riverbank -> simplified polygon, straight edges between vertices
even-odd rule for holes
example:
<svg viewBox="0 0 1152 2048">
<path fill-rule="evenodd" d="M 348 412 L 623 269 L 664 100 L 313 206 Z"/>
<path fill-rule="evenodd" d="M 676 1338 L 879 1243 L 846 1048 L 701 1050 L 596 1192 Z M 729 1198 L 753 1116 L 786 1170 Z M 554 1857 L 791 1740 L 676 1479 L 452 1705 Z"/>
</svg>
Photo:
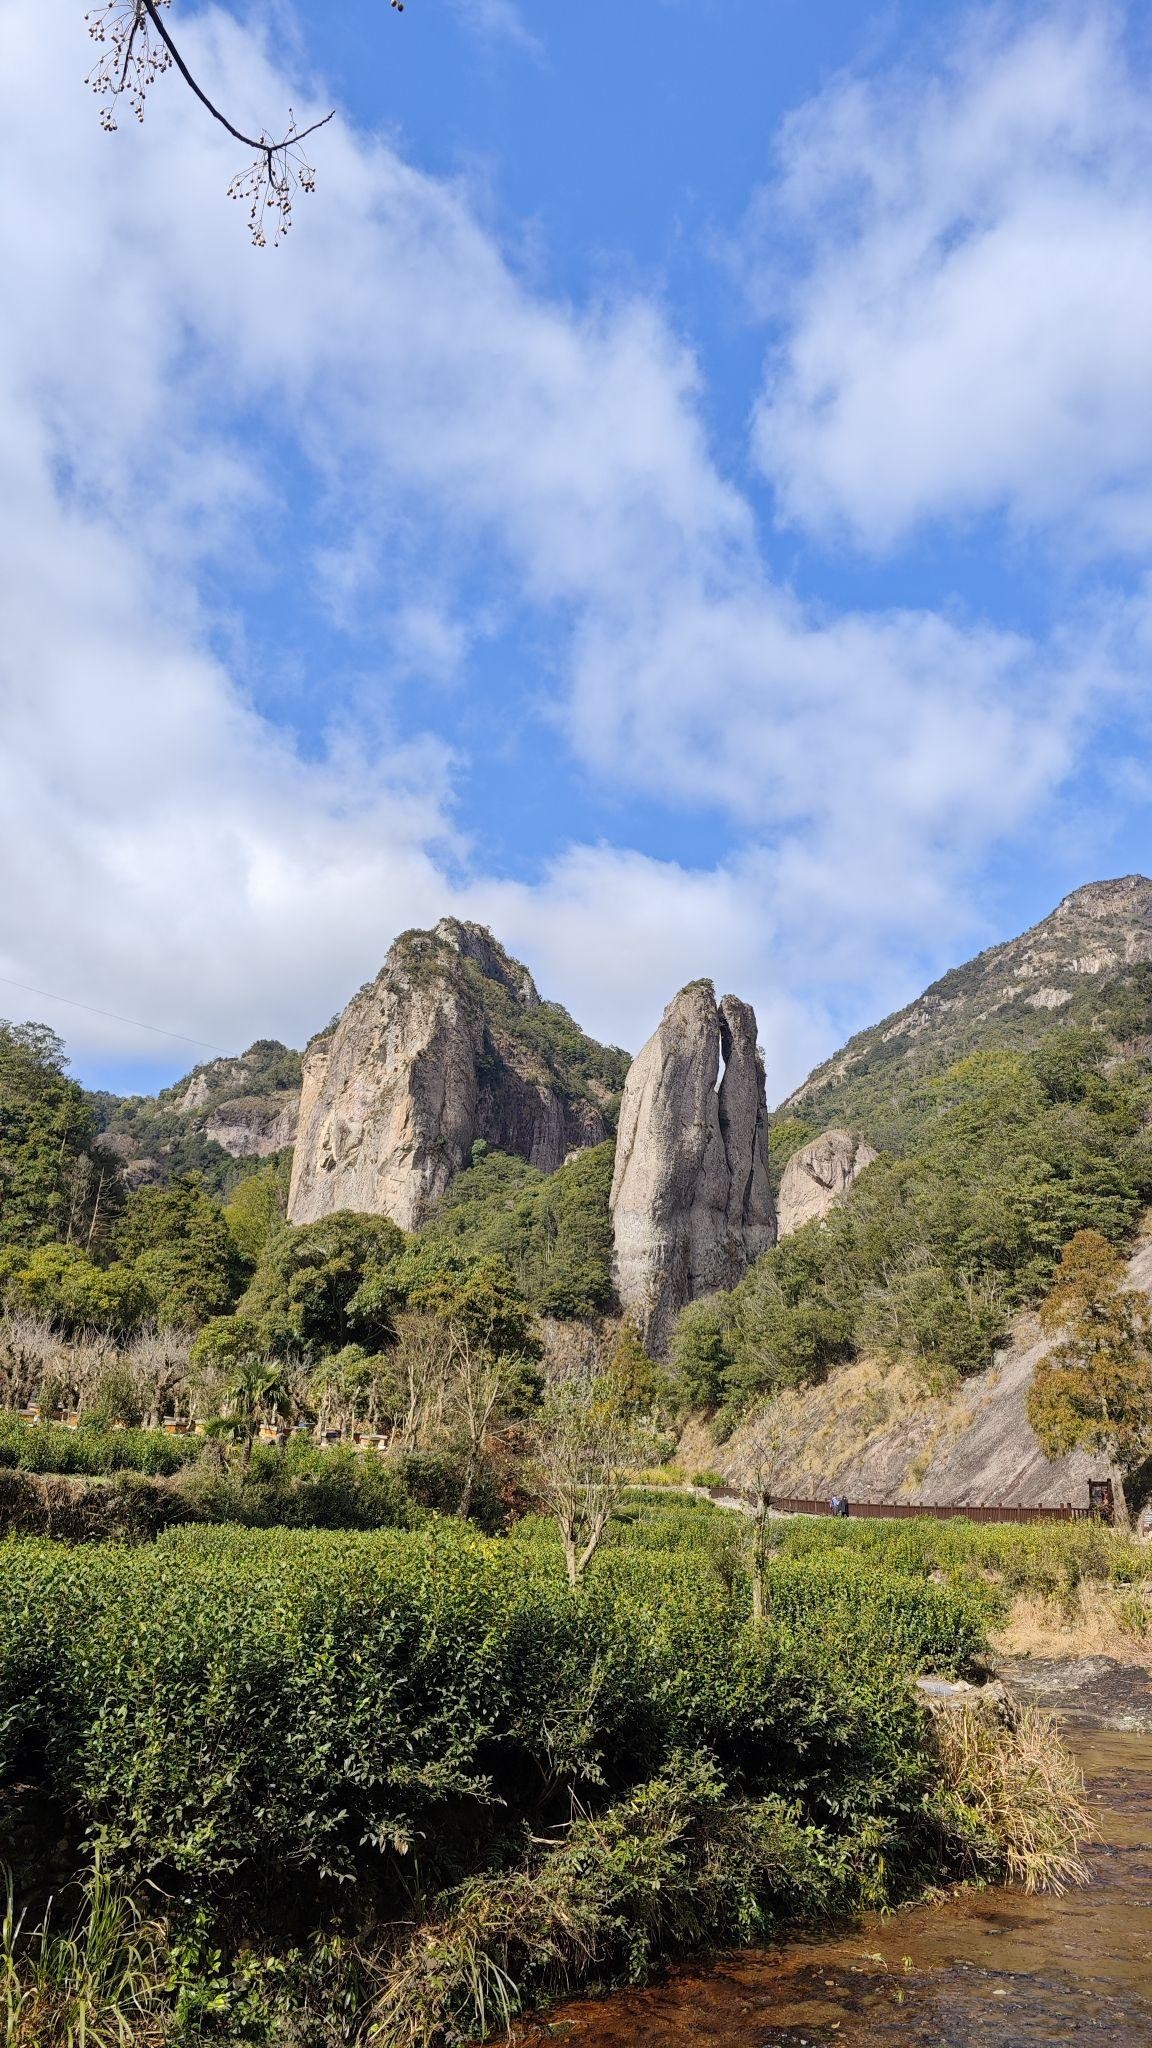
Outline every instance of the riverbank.
<svg viewBox="0 0 1152 2048">
<path fill-rule="evenodd" d="M 989 1656 L 981 1587 L 935 1582 L 923 1556 L 858 1555 L 837 1542 L 827 1554 L 774 1557 L 761 1572 L 764 1620 L 755 1621 L 744 1529 L 705 1503 L 627 1503 L 579 1590 L 568 1586 L 556 1527 L 527 1517 L 506 1537 L 485 1539 L 454 1520 L 377 1534 L 184 1528 L 136 1546 L 0 1543 L 0 1850 L 33 1917 L 62 1882 L 92 1907 L 79 1941 L 86 1955 L 104 1883 L 113 1884 L 131 1973 L 134 1930 L 165 1899 L 134 1998 L 131 2040 L 430 2048 L 501 2026 L 523 2004 L 588 1984 L 638 1980 L 676 1959 L 900 1904 L 945 1881 L 1022 1871 L 1041 1884 L 1069 1875 L 1084 1828 L 1076 1788 L 1045 1724 L 1011 1724 L 972 1686 L 955 1725 L 925 1714 L 917 1674 L 978 1678 Z M 46 1985 L 34 1942 L 11 1960 L 30 2018 L 11 2048 L 49 2048 L 85 1989 L 65 1945 Z M 38 1844 L 49 1839 L 67 1868 L 38 1868 Z"/>
<path fill-rule="evenodd" d="M 865 1916 L 847 1934 L 796 1940 L 721 1958 L 711 1968 L 675 1970 L 660 1985 L 556 2009 L 517 2030 L 516 2048 L 632 2048 L 650 2038 L 665 2048 L 1006 2048 L 1062 2048 L 1085 2039 L 1105 2048 L 1146 2048 L 1152 2037 L 1152 1947 L 1147 1910 L 1152 1884 L 1152 1686 L 1145 1669 L 1101 1658 L 1058 1661 L 1018 1660 L 1001 1668 L 1018 1699 L 1056 1711 L 1068 1742 L 1082 1765 L 1097 1836 L 1087 1853 L 1089 1883 L 1059 1896 L 999 1888 L 954 1892 L 936 1904 Z"/>
</svg>

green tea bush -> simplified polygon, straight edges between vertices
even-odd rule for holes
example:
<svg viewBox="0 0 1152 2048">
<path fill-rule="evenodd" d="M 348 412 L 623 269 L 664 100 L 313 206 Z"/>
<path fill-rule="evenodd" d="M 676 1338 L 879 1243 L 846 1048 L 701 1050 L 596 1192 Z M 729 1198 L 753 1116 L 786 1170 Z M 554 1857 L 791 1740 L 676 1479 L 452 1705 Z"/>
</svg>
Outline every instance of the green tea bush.
<svg viewBox="0 0 1152 2048">
<path fill-rule="evenodd" d="M 0 1467 L 16 1468 L 30 1472 L 97 1476 L 126 1470 L 156 1477 L 175 1473 L 201 1453 L 202 1441 L 193 1437 L 170 1437 L 159 1431 L 143 1429 L 107 1429 L 84 1425 L 74 1430 L 53 1422 L 30 1424 L 15 1415 L 0 1413 Z"/>
<path fill-rule="evenodd" d="M 456 1521 L 370 1535 L 187 1527 L 137 1550 L 14 1540 L 0 1547 L 0 1802 L 48 1801 L 81 1867 L 95 1858 L 119 1898 L 166 1901 L 172 2001 L 197 2027 L 183 2039 L 350 2041 L 366 2011 L 380 2044 L 457 2042 L 501 2023 L 525 1997 L 597 1977 L 639 1976 L 661 1957 L 769 1933 L 783 1921 L 893 1902 L 939 1879 L 962 1853 L 966 1872 L 998 1869 L 996 1833 L 957 1827 L 956 1792 L 943 1786 L 930 1721 L 908 1681 L 915 1669 L 965 1670 L 984 1647 L 976 1603 L 909 1570 L 881 1569 L 837 1548 L 771 1564 L 764 1623 L 752 1623 L 743 1526 L 701 1502 L 642 1496 L 575 1593 L 568 1588 L 552 1524 L 528 1517 L 509 1539 L 487 1539 Z"/>
<path fill-rule="evenodd" d="M 282 1449 L 272 1445 L 256 1445 L 247 1470 L 236 1460 L 226 1462 L 208 1449 L 181 1473 L 177 1489 L 196 1519 L 216 1523 L 234 1523 L 243 1527 L 365 1530 L 408 1527 L 421 1517 L 399 1471 L 370 1453 L 297 1441 Z"/>
<path fill-rule="evenodd" d="M 887 1601 L 876 1609 L 870 1659 L 842 1659 L 820 1617 L 846 1610 L 828 1575 L 793 1574 L 786 1629 L 753 1631 L 744 1625 L 744 1599 L 714 1587 L 692 1598 L 690 1574 L 679 1577 L 680 1600 L 663 1600 L 667 1568 L 637 1552 L 575 1599 L 543 1549 L 500 1544 L 444 1524 L 426 1533 L 370 1536 L 175 1530 L 147 1550 L 70 1550 L 46 1543 L 9 1543 L 0 1588 L 0 1723 L 6 1780 L 33 1770 L 83 1829 L 96 1829 L 110 1867 L 198 1902 L 293 1895 L 301 1881 L 360 1878 L 400 1903 L 411 1883 L 444 1884 L 521 1847 L 524 1827 L 545 1827 L 575 1794 L 590 1801 L 648 1777 L 684 1747 L 706 1747 L 750 1791 L 788 1788 L 827 1822 L 852 1826 L 860 1787 L 909 1835 L 900 1854 L 917 1859 L 917 1712 L 897 1677 L 922 1655 L 950 1666 L 966 1631 L 944 1596 L 935 1604 L 936 1642 L 922 1616 L 893 1644 Z"/>
<path fill-rule="evenodd" d="M 983 1585 L 989 1593 L 1026 1593 L 1062 1597 L 1085 1583 L 1139 1584 L 1152 1570 L 1147 1552 L 1124 1532 L 1095 1521 L 1024 1524 L 974 1524 L 961 1519 L 883 1520 L 796 1516 L 773 1525 L 774 1537 L 781 1554 L 794 1559 L 853 1557 L 866 1567 L 922 1577 L 941 1572 L 952 1586 Z"/>
</svg>

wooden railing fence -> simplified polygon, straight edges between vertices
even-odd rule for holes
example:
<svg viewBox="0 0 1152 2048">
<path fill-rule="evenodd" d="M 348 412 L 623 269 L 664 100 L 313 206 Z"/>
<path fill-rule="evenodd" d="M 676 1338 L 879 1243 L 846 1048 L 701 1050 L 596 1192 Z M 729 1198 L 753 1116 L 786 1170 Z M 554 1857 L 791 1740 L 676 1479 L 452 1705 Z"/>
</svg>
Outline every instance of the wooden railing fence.
<svg viewBox="0 0 1152 2048">
<path fill-rule="evenodd" d="M 848 1504 L 848 1518 L 923 1519 L 944 1520 L 961 1519 L 984 1524 L 1014 1524 L 1081 1521 L 1096 1518 L 1097 1510 L 1067 1504 L 1055 1506 L 956 1505 L 933 1505 L 878 1503 L 851 1499 Z M 770 1495 L 770 1507 L 781 1513 L 807 1515 L 828 1515 L 833 1512 L 830 1499 L 791 1499 Z M 727 1485 L 713 1485 L 705 1489 L 713 1500 L 735 1499 L 752 1509 L 757 1506 L 758 1496 L 748 1489 Z"/>
</svg>

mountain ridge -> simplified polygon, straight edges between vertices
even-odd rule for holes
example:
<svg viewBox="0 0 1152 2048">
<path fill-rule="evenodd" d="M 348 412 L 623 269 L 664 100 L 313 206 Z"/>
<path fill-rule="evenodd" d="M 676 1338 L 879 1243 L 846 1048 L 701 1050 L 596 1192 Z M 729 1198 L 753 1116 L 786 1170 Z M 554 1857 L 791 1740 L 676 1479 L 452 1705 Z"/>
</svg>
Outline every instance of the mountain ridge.
<svg viewBox="0 0 1152 2048">
<path fill-rule="evenodd" d="M 906 1137 L 899 1100 L 972 1051 L 1033 1051 L 1053 1027 L 1075 1025 L 1090 1031 L 1108 1026 L 1110 1001 L 1134 970 L 1152 966 L 1152 879 L 1134 874 L 1084 885 L 1066 895 L 1050 914 L 1017 936 L 988 948 L 941 976 L 904 1007 L 859 1032 L 815 1068 L 773 1113 L 775 1122 L 796 1118 L 817 1132 L 837 1125 L 859 1132 L 884 1149 L 901 1149 Z M 1121 1018 L 1115 1017 L 1116 1035 L 1121 1036 Z"/>
</svg>

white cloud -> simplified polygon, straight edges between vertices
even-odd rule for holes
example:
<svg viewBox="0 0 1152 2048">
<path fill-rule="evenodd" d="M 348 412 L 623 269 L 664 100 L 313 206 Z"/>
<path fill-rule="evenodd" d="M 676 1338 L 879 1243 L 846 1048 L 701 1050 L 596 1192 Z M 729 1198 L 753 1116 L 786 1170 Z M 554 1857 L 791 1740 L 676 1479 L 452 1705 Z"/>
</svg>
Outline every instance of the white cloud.
<svg viewBox="0 0 1152 2048">
<path fill-rule="evenodd" d="M 269 1031 L 299 1041 L 375 969 L 394 931 L 453 911 L 487 916 L 590 1028 L 635 1044 L 681 981 L 702 971 L 756 999 L 781 1088 L 827 1045 L 829 1011 L 850 988 L 881 1008 L 907 990 L 908 959 L 972 929 L 967 882 L 990 846 L 1039 813 L 1068 770 L 1088 711 L 1084 657 L 920 613 L 815 617 L 772 583 L 758 557 L 749 505 L 714 466 L 700 419 L 698 366 L 657 309 L 643 301 L 573 308 L 520 282 L 460 188 L 419 175 L 382 144 L 336 126 L 324 131 L 320 190 L 277 255 L 253 253 L 222 194 L 235 157 L 195 104 L 165 81 L 142 130 L 103 137 L 82 89 L 83 44 L 69 13 L 0 0 L 8 54 L 0 105 L 16 173 L 2 251 L 13 311 L 0 337 L 0 598 L 4 602 L 0 973 L 226 1045 Z M 533 886 L 480 872 L 455 815 L 453 758 L 432 739 L 397 744 L 380 702 L 332 731 L 318 756 L 261 716 L 212 647 L 199 571 L 224 555 L 259 580 L 287 510 L 267 435 L 313 468 L 330 528 L 309 547 L 317 605 L 346 625 L 365 603 L 395 619 L 395 688 L 458 680 L 494 615 L 466 616 L 465 573 L 476 560 L 548 624 L 560 727 L 599 782 L 727 818 L 731 853 L 708 870 L 612 846 L 561 849 Z M 232 18 L 211 12 L 191 24 L 197 65 L 242 122 L 302 98 Z M 54 1017 L 82 1047 L 152 1049 L 129 1032 Z"/>
<path fill-rule="evenodd" d="M 782 137 L 780 176 L 751 213 L 750 267 L 762 308 L 781 322 L 781 340 L 768 365 L 754 441 L 785 518 L 819 529 L 842 528 L 867 547 L 887 548 L 922 520 L 1003 511 L 1022 524 L 1061 527 L 1078 546 L 1146 549 L 1152 534 L 1152 82 L 1135 75 L 1125 55 L 1120 8 L 1060 5 L 1041 15 L 998 6 L 939 32 L 931 54 L 875 80 L 840 79 L 792 118 Z"/>
<path fill-rule="evenodd" d="M 519 9 L 512 0 L 451 0 L 452 10 L 468 28 L 483 38 L 510 43 L 528 54 L 540 55 L 541 44 L 528 28 Z"/>
</svg>

